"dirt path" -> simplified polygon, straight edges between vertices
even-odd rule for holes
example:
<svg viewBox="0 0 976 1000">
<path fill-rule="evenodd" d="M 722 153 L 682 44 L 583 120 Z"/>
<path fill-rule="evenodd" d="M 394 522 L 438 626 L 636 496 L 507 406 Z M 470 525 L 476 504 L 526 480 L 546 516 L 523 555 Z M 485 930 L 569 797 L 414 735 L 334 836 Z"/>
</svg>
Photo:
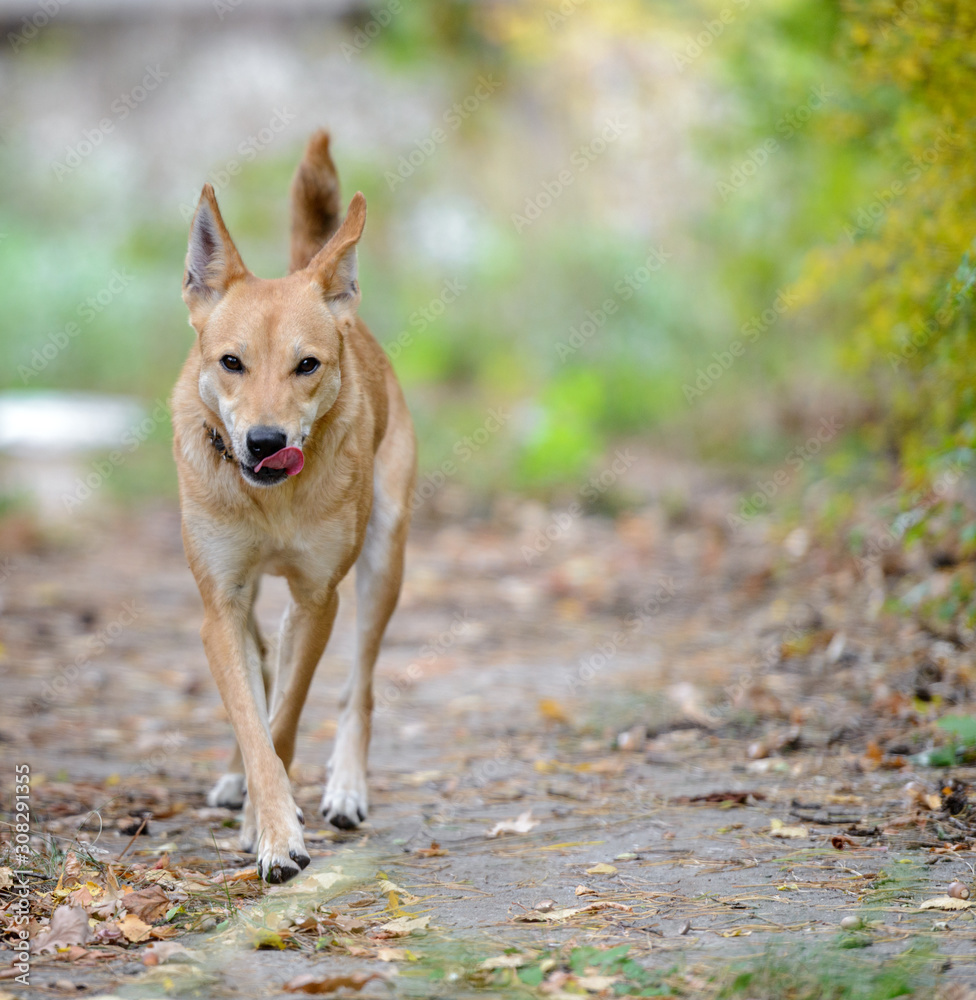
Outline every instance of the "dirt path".
<svg viewBox="0 0 976 1000">
<path fill-rule="evenodd" d="M 12 978 L 0 979 L 0 995 L 55 995 L 84 985 L 88 995 L 272 997 L 296 975 L 380 973 L 362 987 L 362 996 L 515 995 L 540 983 L 551 994 L 631 990 L 711 996 L 731 960 L 771 962 L 770 948 L 816 964 L 853 946 L 870 959 L 929 949 L 922 977 L 976 983 L 972 914 L 917 909 L 957 878 L 972 886 L 971 851 L 947 850 L 953 840 L 972 847 L 966 789 L 954 814 L 945 774 L 905 762 L 928 738 L 919 677 L 929 698 L 960 699 L 970 676 L 968 654 L 878 613 L 880 577 L 859 578 L 849 563 L 813 546 L 803 531 L 772 541 L 758 524 L 730 533 L 724 518 L 736 495 L 698 470 L 643 459 L 634 478 L 646 483 L 647 505 L 618 519 L 574 518 L 527 503 L 498 504 L 492 519 L 420 520 L 412 537 L 405 592 L 382 655 L 371 766 L 371 815 L 363 830 L 344 835 L 315 822 L 339 691 L 351 645 L 352 590 L 345 588 L 338 626 L 305 711 L 294 777 L 314 864 L 296 884 L 268 889 L 255 882 L 234 838 L 235 813 L 207 808 L 203 796 L 229 756 L 230 732 L 199 642 L 200 602 L 182 555 L 176 510 L 166 505 L 124 517 L 101 514 L 60 540 L 39 539 L 32 528 L 8 522 L 3 596 L 2 820 L 10 821 L 15 764 L 30 764 L 34 858 L 33 929 L 39 933 L 57 903 L 95 909 L 116 882 L 165 894 L 128 941 L 121 907 L 109 908 L 94 937 L 60 954 L 34 956 L 29 993 Z M 262 617 L 271 632 L 284 592 L 274 580 L 262 596 Z M 157 968 L 144 963 L 160 938 L 189 948 Z M 526 832 L 489 837 L 493 825 L 522 816 Z M 638 966 L 582 949 L 624 946 Z M 0 912 L 10 946 L 13 907 Z M 842 930 L 843 917 L 859 918 L 861 928 Z M 14 957 L 0 945 L 0 969 Z"/>
</svg>

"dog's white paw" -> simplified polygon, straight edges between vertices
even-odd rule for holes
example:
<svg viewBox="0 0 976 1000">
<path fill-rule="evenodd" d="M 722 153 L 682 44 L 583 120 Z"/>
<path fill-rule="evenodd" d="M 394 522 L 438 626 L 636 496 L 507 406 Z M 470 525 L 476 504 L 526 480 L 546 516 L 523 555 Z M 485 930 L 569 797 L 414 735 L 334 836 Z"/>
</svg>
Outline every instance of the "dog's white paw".
<svg viewBox="0 0 976 1000">
<path fill-rule="evenodd" d="M 243 807 L 246 791 L 246 780 L 244 774 L 234 773 L 224 773 L 208 793 L 206 800 L 209 807 L 222 807 L 232 809 L 239 809 Z"/>
<path fill-rule="evenodd" d="M 296 814 L 289 824 L 277 822 L 261 831 L 257 865 L 259 875 L 268 883 L 277 884 L 285 882 L 299 874 L 310 862 Z"/>
<path fill-rule="evenodd" d="M 337 828 L 346 830 L 355 828 L 366 819 L 368 811 L 368 800 L 365 774 L 336 769 L 331 772 L 325 791 L 321 808 L 322 815 Z"/>
</svg>

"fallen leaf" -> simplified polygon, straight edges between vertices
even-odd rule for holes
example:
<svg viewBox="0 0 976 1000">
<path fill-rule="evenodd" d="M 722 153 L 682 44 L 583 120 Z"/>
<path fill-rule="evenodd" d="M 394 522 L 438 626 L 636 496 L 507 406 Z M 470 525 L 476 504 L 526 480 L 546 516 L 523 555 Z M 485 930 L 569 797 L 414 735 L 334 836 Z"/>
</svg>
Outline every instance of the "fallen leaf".
<svg viewBox="0 0 976 1000">
<path fill-rule="evenodd" d="M 770 826 L 770 836 L 779 838 L 790 839 L 799 839 L 808 837 L 808 831 L 806 827 L 802 826 L 791 826 L 785 825 L 780 819 L 772 818 Z"/>
<path fill-rule="evenodd" d="M 284 950 L 286 946 L 281 934 L 268 928 L 253 928 L 250 934 L 249 940 L 250 946 L 256 949 L 271 949 Z"/>
<path fill-rule="evenodd" d="M 575 896 L 592 895 L 598 895 L 597 891 L 580 883 L 575 890 Z"/>
<path fill-rule="evenodd" d="M 424 930 L 432 920 L 430 914 L 419 917 L 402 916 L 371 930 L 370 936 L 382 938 L 407 936 L 417 930 Z"/>
<path fill-rule="evenodd" d="M 433 840 L 429 848 L 420 848 L 415 852 L 418 856 L 427 858 L 430 857 L 439 857 L 446 856 L 450 853 L 447 849 L 441 848 L 440 844 Z"/>
<path fill-rule="evenodd" d="M 593 875 L 610 875 L 617 874 L 617 868 L 612 865 L 604 863 L 599 863 L 586 870 L 586 874 Z"/>
<path fill-rule="evenodd" d="M 42 954 L 47 951 L 56 951 L 87 943 L 91 936 L 88 914 L 83 908 L 62 904 L 52 915 L 46 933 L 37 937 L 32 943 L 31 950 L 34 954 Z"/>
<path fill-rule="evenodd" d="M 144 965 L 149 966 L 159 965 L 172 960 L 183 962 L 195 962 L 199 959 L 181 943 L 167 941 L 150 943 L 143 952 L 142 959 Z"/>
<path fill-rule="evenodd" d="M 379 948 L 376 953 L 376 957 L 379 961 L 386 962 L 409 961 L 415 960 L 415 956 L 409 950 L 401 948 Z"/>
<path fill-rule="evenodd" d="M 161 918 L 173 905 L 168 895 L 158 886 L 151 886 L 128 894 L 124 897 L 123 904 L 126 911 L 151 924 Z"/>
<path fill-rule="evenodd" d="M 408 891 L 387 879 L 378 879 L 378 885 L 382 892 L 395 895 L 402 898 L 402 902 L 409 903 L 416 902 L 419 897 L 417 897 Z"/>
<path fill-rule="evenodd" d="M 711 803 L 737 805 L 749 805 L 749 800 L 760 801 L 765 800 L 766 796 L 762 792 L 746 790 L 748 791 L 718 791 L 696 796 L 681 796 L 672 800 L 675 804 L 698 803 Z"/>
<path fill-rule="evenodd" d="M 0 889 L 5 888 L 10 888 L 13 884 L 13 870 L 8 867 L 0 867 Z"/>
<path fill-rule="evenodd" d="M 568 725 L 570 721 L 568 716 L 563 706 L 558 702 L 550 698 L 544 698 L 539 700 L 537 708 L 540 714 L 545 720 L 553 723 Z"/>
<path fill-rule="evenodd" d="M 569 919 L 579 914 L 611 909 L 620 910 L 626 912 L 633 912 L 633 907 L 610 901 L 597 901 L 581 907 L 567 908 L 549 911 L 529 911 L 514 918 L 518 922 L 555 922 Z"/>
<path fill-rule="evenodd" d="M 82 881 L 82 864 L 73 851 L 69 851 L 65 858 L 64 865 L 58 883 L 58 888 L 75 884 L 80 884 Z"/>
<path fill-rule="evenodd" d="M 537 956 L 535 952 L 526 951 L 521 953 L 505 954 L 492 957 L 486 959 L 480 964 L 480 968 L 487 970 L 507 968 L 520 968 L 534 961 Z"/>
<path fill-rule="evenodd" d="M 152 926 L 147 923 L 133 913 L 128 913 L 119 922 L 120 929 L 127 940 L 133 943 L 140 943 L 147 940 L 151 936 Z"/>
<path fill-rule="evenodd" d="M 373 980 L 384 980 L 385 976 L 379 973 L 373 973 L 355 972 L 355 973 L 321 977 L 314 974 L 305 974 L 297 977 L 284 984 L 283 989 L 289 992 L 301 992 L 311 994 L 322 994 L 333 993 L 343 987 L 359 992 L 366 984 Z"/>
<path fill-rule="evenodd" d="M 493 838 L 506 833 L 520 834 L 529 832 L 535 827 L 539 825 L 540 821 L 532 819 L 531 810 L 520 814 L 515 820 L 505 820 L 498 823 L 487 832 L 487 836 Z"/>
<path fill-rule="evenodd" d="M 976 902 L 969 900 L 955 898 L 947 895 L 943 895 L 926 900 L 919 905 L 918 910 L 938 909 L 941 910 L 964 910 L 976 906 Z"/>
<path fill-rule="evenodd" d="M 125 941 L 124 936 L 117 922 L 106 922 L 99 925 L 95 931 L 93 941 L 98 944 L 113 944 L 124 945 Z"/>
<path fill-rule="evenodd" d="M 575 984 L 590 993 L 603 993 L 621 980 L 621 976 L 608 976 L 592 975 L 590 976 L 579 976 L 574 979 Z"/>
<path fill-rule="evenodd" d="M 259 881 L 258 871 L 256 866 L 246 868 L 237 870 L 233 869 L 221 871 L 210 877 L 209 882 L 213 884 L 220 884 L 244 881 Z"/>
</svg>

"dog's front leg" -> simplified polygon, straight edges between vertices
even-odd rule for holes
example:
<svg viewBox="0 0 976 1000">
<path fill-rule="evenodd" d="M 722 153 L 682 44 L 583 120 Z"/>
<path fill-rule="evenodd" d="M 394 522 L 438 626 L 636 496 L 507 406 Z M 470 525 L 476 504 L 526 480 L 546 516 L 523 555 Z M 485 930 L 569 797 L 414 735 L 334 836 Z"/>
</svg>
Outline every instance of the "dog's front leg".
<svg viewBox="0 0 976 1000">
<path fill-rule="evenodd" d="M 244 838 L 248 838 L 247 822 L 253 821 L 259 872 L 270 883 L 284 882 L 298 874 L 309 862 L 303 839 L 299 816 L 291 792 L 287 773 L 273 746 L 261 671 L 260 653 L 248 623 L 250 600 L 227 598 L 209 599 L 205 595 L 205 615 L 201 634 L 212 672 L 231 720 L 242 755 L 247 780 L 249 817 L 245 820 Z"/>
</svg>

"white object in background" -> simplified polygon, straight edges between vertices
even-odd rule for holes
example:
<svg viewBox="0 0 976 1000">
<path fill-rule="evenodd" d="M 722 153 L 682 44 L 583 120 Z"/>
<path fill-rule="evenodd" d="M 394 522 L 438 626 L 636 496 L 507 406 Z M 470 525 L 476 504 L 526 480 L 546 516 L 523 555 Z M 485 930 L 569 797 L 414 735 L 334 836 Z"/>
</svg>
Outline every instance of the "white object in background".
<svg viewBox="0 0 976 1000">
<path fill-rule="evenodd" d="M 141 406 L 130 398 L 75 392 L 35 391 L 0 393 L 0 451 L 36 459 L 41 454 L 61 454 L 108 449 L 118 446 L 125 432 L 138 424 L 144 412 Z"/>
</svg>

